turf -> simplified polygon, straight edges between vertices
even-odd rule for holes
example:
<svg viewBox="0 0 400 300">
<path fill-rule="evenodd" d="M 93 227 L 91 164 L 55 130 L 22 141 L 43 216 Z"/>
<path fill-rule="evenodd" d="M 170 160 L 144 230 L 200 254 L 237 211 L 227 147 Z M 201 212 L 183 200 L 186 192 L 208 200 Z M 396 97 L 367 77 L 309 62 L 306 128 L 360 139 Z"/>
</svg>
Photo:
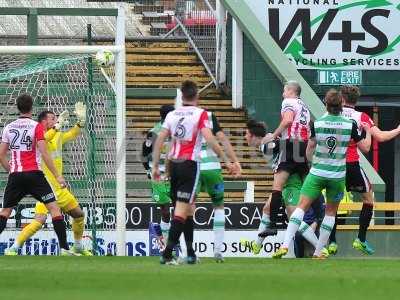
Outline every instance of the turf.
<svg viewBox="0 0 400 300">
<path fill-rule="evenodd" d="M 160 299 L 193 300 L 230 299 L 292 299 L 297 300 L 326 299 L 399 299 L 400 267 L 400 260 L 386 260 L 370 259 L 344 260 L 334 259 L 323 261 L 285 259 L 278 261 L 267 259 L 227 259 L 224 264 L 217 264 L 209 259 L 203 259 L 201 264 L 192 266 L 160 266 L 156 258 L 102 257 L 85 258 L 69 257 L 0 257 L 0 291 L 1 299 L 55 299 L 59 300 L 68 299 L 109 299 Z"/>
</svg>

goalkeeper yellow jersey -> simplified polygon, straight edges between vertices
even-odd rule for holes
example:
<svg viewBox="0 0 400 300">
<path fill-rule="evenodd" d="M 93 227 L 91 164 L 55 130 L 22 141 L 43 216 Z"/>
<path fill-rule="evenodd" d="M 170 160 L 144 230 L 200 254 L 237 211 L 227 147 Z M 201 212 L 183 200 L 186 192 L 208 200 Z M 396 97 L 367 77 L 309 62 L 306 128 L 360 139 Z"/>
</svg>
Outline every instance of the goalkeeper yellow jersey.
<svg viewBox="0 0 400 300">
<path fill-rule="evenodd" d="M 80 133 L 80 126 L 76 125 L 69 130 L 65 132 L 61 132 L 54 129 L 48 130 L 45 134 L 45 138 L 47 146 L 48 151 L 53 160 L 55 166 L 59 174 L 63 174 L 63 161 L 62 157 L 63 145 L 68 142 L 75 139 Z M 57 189 L 61 188 L 58 183 L 54 176 L 42 160 L 42 169 L 47 179 L 52 186 L 52 187 Z"/>
</svg>

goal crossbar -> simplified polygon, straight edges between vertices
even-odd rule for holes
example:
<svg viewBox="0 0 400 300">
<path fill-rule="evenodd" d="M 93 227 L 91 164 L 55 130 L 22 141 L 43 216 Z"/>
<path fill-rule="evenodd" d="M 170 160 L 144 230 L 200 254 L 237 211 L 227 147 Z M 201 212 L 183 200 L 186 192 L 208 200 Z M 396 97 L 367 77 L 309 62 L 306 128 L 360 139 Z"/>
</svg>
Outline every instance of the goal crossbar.
<svg viewBox="0 0 400 300">
<path fill-rule="evenodd" d="M 114 45 L 94 45 L 92 46 L 0 46 L 0 54 L 16 54 L 14 55 L 23 54 L 94 54 L 101 50 L 106 50 L 110 51 L 114 53 L 119 53 L 126 50 L 124 46 Z"/>
</svg>

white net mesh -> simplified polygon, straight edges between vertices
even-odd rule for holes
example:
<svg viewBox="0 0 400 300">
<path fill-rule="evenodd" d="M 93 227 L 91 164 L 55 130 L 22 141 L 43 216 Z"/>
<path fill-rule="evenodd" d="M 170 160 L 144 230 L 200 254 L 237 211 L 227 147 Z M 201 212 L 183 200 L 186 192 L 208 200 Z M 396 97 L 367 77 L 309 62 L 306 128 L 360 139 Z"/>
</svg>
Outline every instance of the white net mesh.
<svg viewBox="0 0 400 300">
<path fill-rule="evenodd" d="M 115 252 L 115 246 L 112 236 L 115 229 L 115 173 L 116 139 L 115 94 L 109 80 L 106 80 L 99 68 L 92 62 L 92 58 L 88 55 L 70 55 L 66 56 L 0 55 L 0 101 L 2 109 L 0 111 L 0 123 L 2 127 L 16 118 L 17 114 L 15 103 L 18 96 L 24 93 L 32 95 L 34 99 L 34 119 L 42 110 L 50 110 L 58 114 L 67 109 L 71 114 L 70 127 L 74 125 L 75 120 L 73 114 L 75 103 L 79 101 L 86 103 L 87 109 L 87 124 L 76 139 L 63 145 L 63 171 L 71 191 L 77 198 L 86 214 L 85 225 L 85 236 L 88 241 L 87 245 L 96 252 L 101 255 Z M 0 236 L 0 253 L 11 243 L 23 226 L 30 222 L 34 215 L 34 200 L 28 196 L 22 201 L 9 221 L 7 231 Z M 55 251 L 56 238 L 51 226 L 51 221 L 49 217 L 45 229 L 22 247 L 22 253 L 48 254 Z M 1 184 L 5 186 L 7 174 L 1 173 Z M 114 68 L 110 67 L 105 73 L 113 76 Z M 67 235 L 69 243 L 73 240 L 71 232 Z M 104 242 L 106 234 L 108 239 L 108 244 Z M 68 229 L 72 228 L 68 219 Z"/>
</svg>

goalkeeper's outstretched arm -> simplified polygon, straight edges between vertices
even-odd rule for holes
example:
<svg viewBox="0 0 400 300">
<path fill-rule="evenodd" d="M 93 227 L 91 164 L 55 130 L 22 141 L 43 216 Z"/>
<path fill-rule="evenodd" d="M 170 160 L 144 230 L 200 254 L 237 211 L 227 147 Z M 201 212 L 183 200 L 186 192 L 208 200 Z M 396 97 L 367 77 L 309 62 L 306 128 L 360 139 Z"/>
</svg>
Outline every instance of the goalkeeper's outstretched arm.
<svg viewBox="0 0 400 300">
<path fill-rule="evenodd" d="M 63 144 L 68 142 L 74 139 L 80 134 L 81 130 L 85 125 L 86 121 L 86 105 L 82 102 L 78 102 L 75 104 L 75 108 L 74 112 L 77 118 L 77 124 L 72 128 L 66 132 L 62 134 L 62 142 Z"/>
</svg>

